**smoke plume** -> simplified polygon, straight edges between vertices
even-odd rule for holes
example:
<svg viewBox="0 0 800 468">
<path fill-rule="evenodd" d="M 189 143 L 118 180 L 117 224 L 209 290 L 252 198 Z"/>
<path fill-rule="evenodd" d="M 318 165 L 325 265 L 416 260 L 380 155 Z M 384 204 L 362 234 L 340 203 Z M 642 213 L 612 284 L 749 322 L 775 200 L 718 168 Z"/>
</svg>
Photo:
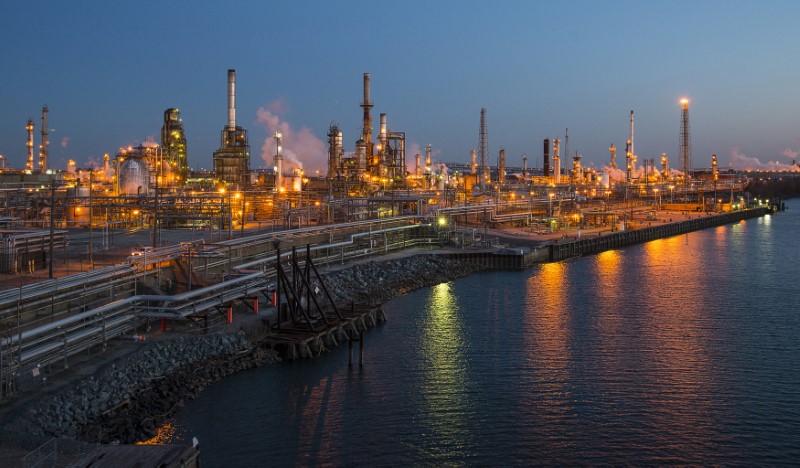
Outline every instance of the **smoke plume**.
<svg viewBox="0 0 800 468">
<path fill-rule="evenodd" d="M 789 164 L 784 164 L 777 161 L 769 161 L 764 163 L 757 157 L 751 157 L 741 152 L 739 147 L 733 147 L 730 152 L 730 164 L 734 169 L 748 171 L 762 170 L 777 171 L 800 171 L 800 169 L 797 165 Z M 786 155 L 786 151 L 784 151 L 784 155 Z"/>
<path fill-rule="evenodd" d="M 70 141 L 70 137 L 68 136 L 66 136 L 61 139 L 61 147 L 66 149 Z"/>
<path fill-rule="evenodd" d="M 326 144 L 315 136 L 309 128 L 303 127 L 299 130 L 294 130 L 287 121 L 283 120 L 283 116 L 289 111 L 284 99 L 277 99 L 264 107 L 260 107 L 257 112 L 257 121 L 266 126 L 269 132 L 261 148 L 262 152 L 262 158 L 267 166 L 272 166 L 276 149 L 276 143 L 273 137 L 276 132 L 280 132 L 282 136 L 282 152 L 284 159 L 285 169 L 292 167 L 304 169 L 306 174 L 310 174 L 318 169 L 321 173 L 326 170 L 327 164 Z"/>
<path fill-rule="evenodd" d="M 787 148 L 782 151 L 782 155 L 791 160 L 796 160 L 800 154 L 800 151 L 793 150 L 789 148 Z"/>
<path fill-rule="evenodd" d="M 419 153 L 421 156 L 421 164 L 423 167 L 423 173 L 424 171 L 424 151 L 422 151 L 419 144 L 415 142 L 411 142 L 407 147 L 406 152 L 406 169 L 408 173 L 413 174 L 416 168 L 416 164 L 415 155 Z"/>
</svg>

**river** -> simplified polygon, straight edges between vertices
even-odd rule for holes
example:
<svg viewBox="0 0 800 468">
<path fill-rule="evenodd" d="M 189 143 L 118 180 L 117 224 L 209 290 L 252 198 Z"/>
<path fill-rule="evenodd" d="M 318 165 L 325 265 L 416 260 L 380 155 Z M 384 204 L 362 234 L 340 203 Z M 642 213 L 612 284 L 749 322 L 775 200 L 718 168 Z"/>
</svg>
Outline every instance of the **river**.
<svg viewBox="0 0 800 468">
<path fill-rule="evenodd" d="M 800 202 L 790 201 L 787 212 L 522 271 L 487 272 L 414 292 L 385 304 L 388 321 L 367 334 L 364 367 L 349 368 L 347 345 L 315 360 L 290 362 L 243 372 L 210 386 L 195 401 L 189 401 L 169 424 L 174 441 L 199 438 L 203 466 L 371 465 L 380 466 L 433 464 L 506 465 L 557 464 L 795 464 L 800 458 L 800 327 L 798 280 L 800 276 Z"/>
</svg>

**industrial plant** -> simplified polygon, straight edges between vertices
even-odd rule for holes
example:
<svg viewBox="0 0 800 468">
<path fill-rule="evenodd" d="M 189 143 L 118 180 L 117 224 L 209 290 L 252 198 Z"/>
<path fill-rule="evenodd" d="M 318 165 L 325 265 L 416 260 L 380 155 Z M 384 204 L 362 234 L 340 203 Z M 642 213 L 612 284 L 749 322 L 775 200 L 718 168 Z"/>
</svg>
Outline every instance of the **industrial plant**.
<svg viewBox="0 0 800 468">
<path fill-rule="evenodd" d="M 431 143 L 407 160 L 406 132 L 390 128 L 389 112 L 379 112 L 377 135 L 373 129 L 370 73 L 363 74 L 363 100 L 352 105 L 362 109 L 362 132 L 348 137 L 334 120 L 327 133 L 327 174 L 307 174 L 295 164 L 284 163 L 284 134 L 274 132 L 275 149 L 270 169 L 252 169 L 248 131 L 236 121 L 236 70 L 227 72 L 227 116 L 210 172 L 191 170 L 192 147 L 178 107 L 164 110 L 160 142 L 148 141 L 103 155 L 101 164 L 81 167 L 71 159 L 65 169 L 53 168 L 48 156 L 48 106 L 43 106 L 38 163 L 34 158 L 35 121 L 25 123 L 26 166 L 19 169 L 8 167 L 0 155 L 2 245 L 0 272 L 7 281 L 18 280 L 19 287 L 0 293 L 0 397 L 20 391 L 26 384 L 22 377 L 35 366 L 68 363 L 69 356 L 135 330 L 178 323 L 198 332 L 231 320 L 234 303 L 258 313 L 259 296 L 278 310 L 279 323 L 288 319 L 315 329 L 310 303 L 314 302 L 318 319 L 328 319 L 309 291 L 312 265 L 344 261 L 420 245 L 442 244 L 459 249 L 493 249 L 501 245 L 494 233 L 507 229 L 530 236 L 547 236 L 548 245 L 536 258 L 554 260 L 571 254 L 583 231 L 607 235 L 609 245 L 622 245 L 640 238 L 617 236 L 658 220 L 659 213 L 738 212 L 756 203 L 744 192 L 749 180 L 740 174 L 719 171 L 715 155 L 709 158 L 710 168 L 692 168 L 688 99 L 680 100 L 678 163 L 672 165 L 667 154 L 639 157 L 634 146 L 634 112 L 630 110 L 630 127 L 623 162 L 617 162 L 617 144 L 610 143 L 608 164 L 599 170 L 584 165 L 580 151 L 570 152 L 568 128 L 563 135 L 545 135 L 531 145 L 542 150 L 541 157 L 509 156 L 504 146 L 490 152 L 487 108 L 476 112 L 477 148 L 471 150 L 468 163 L 435 160 Z M 120 247 L 120 239 L 138 235 L 138 245 Z M 512 255 L 501 262 L 523 262 Z M 295 250 L 306 248 L 304 261 Z M 558 242 L 571 235 L 574 244 Z"/>
</svg>

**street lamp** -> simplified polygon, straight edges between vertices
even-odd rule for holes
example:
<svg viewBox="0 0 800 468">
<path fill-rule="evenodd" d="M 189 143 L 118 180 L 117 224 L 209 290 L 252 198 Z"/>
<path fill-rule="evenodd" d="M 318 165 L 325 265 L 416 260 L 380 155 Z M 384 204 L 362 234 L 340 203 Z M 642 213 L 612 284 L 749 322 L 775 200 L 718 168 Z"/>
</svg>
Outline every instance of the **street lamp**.
<svg viewBox="0 0 800 468">
<path fill-rule="evenodd" d="M 653 189 L 654 193 L 655 194 L 653 195 L 658 197 L 656 205 L 656 210 L 659 210 L 660 208 L 660 196 L 658 187 Z"/>
<path fill-rule="evenodd" d="M 673 193 L 674 185 L 669 185 L 670 193 L 670 203 L 674 203 Z"/>
<path fill-rule="evenodd" d="M 550 192 L 548 195 L 548 223 L 550 230 L 551 234 L 553 229 L 552 226 L 552 201 L 555 196 L 555 193 Z"/>
</svg>

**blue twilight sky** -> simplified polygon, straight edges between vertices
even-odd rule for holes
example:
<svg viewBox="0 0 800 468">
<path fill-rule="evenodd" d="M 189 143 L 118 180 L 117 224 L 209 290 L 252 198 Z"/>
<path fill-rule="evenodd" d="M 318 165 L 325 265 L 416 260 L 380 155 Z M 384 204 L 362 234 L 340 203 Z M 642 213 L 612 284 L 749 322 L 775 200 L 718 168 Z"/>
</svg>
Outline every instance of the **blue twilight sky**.
<svg viewBox="0 0 800 468">
<path fill-rule="evenodd" d="M 30 116 L 36 121 L 35 144 L 39 145 L 42 105 L 49 105 L 51 167 L 64 168 L 69 157 L 81 165 L 101 161 L 102 154 L 152 138 L 158 140 L 165 108 L 179 107 L 185 127 L 191 168 L 209 167 L 227 116 L 227 68 L 237 70 L 237 123 L 249 130 L 253 167 L 263 167 L 262 146 L 276 124 L 292 135 L 283 144 L 305 163 L 307 172 L 323 168 L 326 133 L 332 120 L 344 131 L 345 151 L 353 151 L 361 126 L 362 73 L 372 73 L 373 130 L 378 131 L 378 114 L 387 113 L 390 130 L 406 132 L 409 163 L 415 150 L 431 143 L 436 161 L 468 161 L 470 148 L 477 147 L 480 107 L 486 107 L 491 161 L 503 145 L 510 165 L 521 165 L 521 154 L 528 154 L 530 166 L 541 167 L 542 138 L 562 137 L 569 126 L 570 150 L 583 153 L 585 164 L 599 168 L 608 163 L 608 144 L 615 143 L 621 156 L 628 136 L 630 109 L 636 113 L 635 144 L 639 158 L 656 158 L 666 151 L 677 167 L 681 97 L 689 96 L 694 167 L 709 167 L 712 152 L 718 154 L 721 166 L 790 163 L 800 149 L 800 59 L 800 1 L 408 1 L 402 2 L 318 1 L 156 1 L 6 1 L 0 19 L 0 151 L 12 167 L 25 165 L 25 122 Z"/>
</svg>

